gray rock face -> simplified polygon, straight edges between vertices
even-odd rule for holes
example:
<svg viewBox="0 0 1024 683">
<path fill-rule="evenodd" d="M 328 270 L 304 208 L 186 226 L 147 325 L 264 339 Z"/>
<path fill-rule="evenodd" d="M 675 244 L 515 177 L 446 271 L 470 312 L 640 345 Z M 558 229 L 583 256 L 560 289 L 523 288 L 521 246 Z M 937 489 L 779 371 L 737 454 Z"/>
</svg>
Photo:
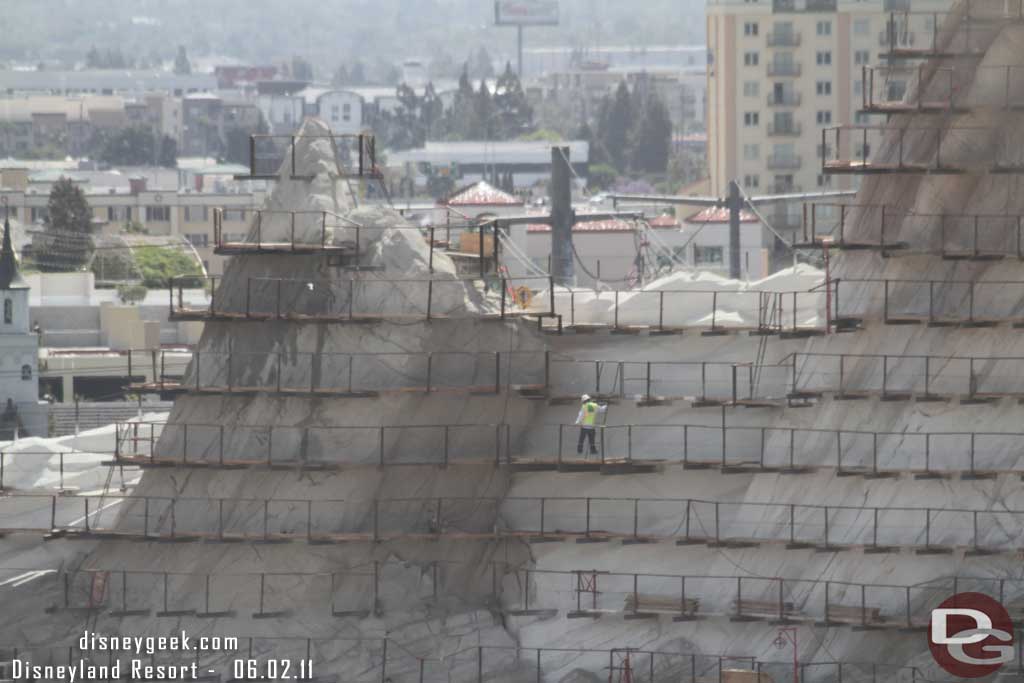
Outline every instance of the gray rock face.
<svg viewBox="0 0 1024 683">
<path fill-rule="evenodd" d="M 920 631 L 930 609 L 957 590 L 980 590 L 1019 605 L 1024 587 L 1013 554 L 1024 534 L 1018 436 L 1021 407 L 1014 397 L 981 401 L 963 386 L 1020 392 L 1020 363 L 987 359 L 963 371 L 953 357 L 1024 357 L 1020 335 L 1011 327 L 888 326 L 878 285 L 849 283 L 842 300 L 863 318 L 862 330 L 812 339 L 619 335 L 541 336 L 531 323 L 483 319 L 493 308 L 492 294 L 456 279 L 453 264 L 430 247 L 389 208 L 359 207 L 348 182 L 332 177 L 332 150 L 321 141 L 299 143 L 298 159 L 323 171 L 311 180 L 283 178 L 268 202 L 272 210 L 321 212 L 320 218 L 296 222 L 305 239 L 319 239 L 325 210 L 332 214 L 331 244 L 358 243 L 363 261 L 377 270 L 342 271 L 318 255 L 245 256 L 232 259 L 217 297 L 225 306 L 241 308 L 250 278 L 282 278 L 314 286 L 290 290 L 285 306 L 343 309 L 352 290 L 388 319 L 373 323 L 210 322 L 186 380 L 231 381 L 253 392 L 181 396 L 157 447 L 158 454 L 215 464 L 222 453 L 286 464 L 259 468 L 182 467 L 147 470 L 135 494 L 177 499 L 173 524 L 205 535 L 206 543 L 101 541 L 78 559 L 86 568 L 151 572 L 127 588 L 129 604 L 151 607 L 147 615 L 115 616 L 108 609 L 88 618 L 94 628 L 144 635 L 175 629 L 256 637 L 259 653 L 303 652 L 309 637 L 318 665 L 341 680 L 464 681 L 608 680 L 616 649 L 636 648 L 637 680 L 679 680 L 750 680 L 723 671 L 756 667 L 775 682 L 791 679 L 792 646 L 776 647 L 778 619 L 796 626 L 803 681 L 838 680 L 837 661 L 846 680 L 940 678 Z M 856 201 L 933 213 L 1024 213 L 1013 177 L 969 174 L 867 178 Z M 844 252 L 832 270 L 838 277 L 985 281 L 1022 279 L 1019 261 L 944 261 L 934 247 L 935 223 L 907 219 L 886 238 L 928 246 L 929 253 Z M 535 400 L 505 384 L 497 394 L 465 391 L 494 383 L 495 351 L 502 351 L 500 375 L 533 384 L 548 352 L 550 379 L 566 394 L 599 391 L 611 397 L 602 443 L 617 458 L 658 460 L 651 471 L 621 474 L 574 460 L 576 401 Z M 42 615 L 28 607 L 60 597 L 56 588 L 12 604 L 26 619 L 3 634 L 72 634 L 86 623 L 80 614 Z M 122 506 L 118 522 L 123 529 L 170 529 L 172 512 L 137 501 Z M 439 311 L 459 311 L 465 319 L 420 320 L 422 284 L 382 282 L 429 278 L 445 284 Z M 1022 29 L 1010 24 L 989 31 L 985 62 L 1021 54 Z M 376 359 L 351 371 L 364 396 L 278 392 L 276 386 L 345 386 L 351 357 Z M 934 357 L 941 401 L 908 400 L 894 393 L 924 393 L 920 370 L 910 356 Z M 1021 130 L 1019 112 L 950 115 L 955 121 Z M 160 618 L 163 572 L 179 572 L 170 593 L 193 612 Z M 846 231 L 849 240 L 878 241 L 878 224 L 868 212 Z M 423 353 L 434 353 L 438 392 L 411 392 L 424 383 Z M 978 150 L 952 142 L 942 152 L 947 163 L 974 162 Z M 1014 311 L 1022 304 L 1003 290 L 975 301 Z M 737 381 L 763 400 L 731 406 L 734 368 Z M 285 239 L 292 221 L 270 217 L 259 229 Z M 639 401 L 649 380 L 673 400 Z M 895 126 L 934 124 L 930 116 L 895 117 Z M 970 456 L 997 473 L 972 478 Z M 785 399 L 793 386 L 822 393 Z M 840 381 L 834 354 L 850 354 Z M 345 464 L 339 469 L 298 468 L 297 464 Z M 220 542 L 223 533 L 245 536 L 246 542 Z M 509 468 L 511 454 L 535 465 Z M 563 466 L 535 466 L 561 455 Z M 905 292 L 900 306 L 922 305 Z M 327 132 L 313 121 L 304 132 Z"/>
</svg>

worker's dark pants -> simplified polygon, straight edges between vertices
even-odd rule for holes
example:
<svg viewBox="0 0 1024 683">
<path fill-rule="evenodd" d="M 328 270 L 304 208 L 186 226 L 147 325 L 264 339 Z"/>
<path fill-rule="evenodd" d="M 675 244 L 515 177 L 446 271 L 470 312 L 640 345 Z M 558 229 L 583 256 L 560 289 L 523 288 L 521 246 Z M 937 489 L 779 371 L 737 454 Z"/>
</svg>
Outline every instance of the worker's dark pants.
<svg viewBox="0 0 1024 683">
<path fill-rule="evenodd" d="M 598 452 L 595 445 L 595 429 L 592 427 L 581 427 L 580 429 L 577 447 L 577 454 L 582 454 L 584 442 L 585 439 L 589 441 L 589 451 L 591 455 L 596 455 Z"/>
</svg>

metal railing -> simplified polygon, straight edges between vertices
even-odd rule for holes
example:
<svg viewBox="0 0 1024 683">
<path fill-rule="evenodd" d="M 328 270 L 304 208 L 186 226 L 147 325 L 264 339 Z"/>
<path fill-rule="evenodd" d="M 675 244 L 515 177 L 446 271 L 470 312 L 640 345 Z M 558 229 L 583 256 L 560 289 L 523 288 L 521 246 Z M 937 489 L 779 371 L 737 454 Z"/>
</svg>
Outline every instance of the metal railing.
<svg viewBox="0 0 1024 683">
<path fill-rule="evenodd" d="M 964 111 L 972 108 L 1009 110 L 1024 108 L 1024 92 L 1019 86 L 1024 73 L 1024 65 L 980 65 L 967 69 L 950 66 L 928 67 L 921 63 L 915 66 L 901 65 L 863 66 L 862 73 L 864 86 L 862 94 L 862 109 L 879 113 Z M 894 87 L 897 83 L 904 87 Z"/>
<path fill-rule="evenodd" d="M 797 474 L 830 467 L 842 475 L 882 475 L 914 474 L 926 477 L 958 474 L 969 479 L 1000 473 L 1024 474 L 1024 467 L 1004 444 L 1024 440 L 1024 432 L 896 432 L 818 428 L 732 426 L 722 424 L 620 424 L 596 426 L 598 456 L 583 456 L 573 449 L 579 427 L 572 424 L 464 424 L 298 427 L 244 424 L 115 422 L 117 445 L 112 464 L 165 466 L 297 468 L 301 469 L 490 464 L 503 467 L 575 471 L 629 465 L 644 467 L 679 465 L 685 468 L 716 468 L 726 472 L 779 472 Z M 161 432 L 168 436 L 158 444 Z"/>
<path fill-rule="evenodd" d="M 792 368 L 792 398 L 812 398 L 830 392 L 838 399 L 853 399 L 877 395 L 883 400 L 944 400 L 957 396 L 961 402 L 986 402 L 1009 397 L 1024 397 L 1024 386 L 1017 379 L 1023 358 L 1012 356 L 949 356 L 906 354 L 863 354 L 798 352 L 786 357 Z M 848 381 L 851 376 L 856 378 L 855 383 Z"/>
<path fill-rule="evenodd" d="M 304 135 L 251 134 L 249 138 L 249 174 L 239 179 L 278 179 L 282 174 L 293 179 L 308 179 L 321 172 L 328 172 L 331 176 L 345 178 L 377 178 L 381 176 L 381 170 L 377 165 L 375 137 L 367 134 Z M 315 166 L 306 166 L 306 161 L 297 150 L 298 145 L 304 145 L 308 148 L 320 142 L 329 146 L 332 154 L 333 171 Z M 320 163 L 323 154 L 314 152 L 314 164 Z"/>
<path fill-rule="evenodd" d="M 259 277 L 245 277 L 244 299 L 226 305 L 222 296 L 218 298 L 218 283 L 224 279 L 218 275 L 200 279 L 211 293 L 209 305 L 199 308 L 189 306 L 183 297 L 187 286 L 194 286 L 197 278 L 171 278 L 169 319 L 174 320 L 287 320 L 333 322 L 376 322 L 392 320 L 430 320 L 434 318 L 491 319 L 527 315 L 545 317 L 554 315 L 552 295 L 538 300 L 538 306 L 531 306 L 535 292 L 546 290 L 550 294 L 555 291 L 551 277 L 426 278 L 388 279 L 354 276 L 327 280 Z M 387 311 L 390 304 L 399 310 Z"/>
<path fill-rule="evenodd" d="M 1024 259 L 1024 216 L 1004 214 L 939 214 L 913 213 L 897 207 L 868 204 L 845 204 L 805 203 L 803 213 L 803 243 L 808 244 L 819 242 L 824 237 L 830 237 L 837 248 L 874 248 L 884 250 L 906 250 L 938 254 L 947 259 L 975 259 L 984 260 L 1006 257 Z M 915 242 L 911 244 L 898 238 L 904 232 L 915 236 Z M 860 239 L 851 240 L 847 232 L 855 226 Z"/>
<path fill-rule="evenodd" d="M 728 618 L 735 621 L 769 621 L 878 629 L 925 630 L 930 620 L 930 611 L 950 595 L 969 590 L 996 596 L 1001 603 L 1014 601 L 1024 594 L 1024 581 L 1011 578 L 957 576 L 911 584 L 897 584 L 741 575 L 619 572 L 590 569 L 544 570 L 494 562 L 467 582 L 461 571 L 478 565 L 464 561 L 428 560 L 419 562 L 375 561 L 327 572 L 192 572 L 14 567 L 0 570 L 11 581 L 0 586 L 0 592 L 21 580 L 52 582 L 59 597 L 47 608 L 47 612 L 80 611 L 113 616 L 200 617 L 216 615 L 258 619 L 291 616 L 297 611 L 337 618 L 377 616 L 404 609 L 410 597 L 418 601 L 436 601 L 446 596 L 491 600 L 508 616 L 561 613 L 570 618 L 617 615 L 633 619 L 668 616 L 684 622 L 704 618 Z M 409 584 L 412 577 L 417 584 L 394 596 L 381 584 Z"/>
<path fill-rule="evenodd" d="M 465 391 L 484 394 L 510 391 L 576 399 L 582 392 L 615 399 L 637 398 L 642 404 L 676 399 L 693 401 L 695 406 L 724 405 L 754 405 L 783 399 L 789 366 L 718 361 L 653 361 L 577 360 L 553 356 L 549 351 L 370 353 L 195 351 L 188 369 L 181 378 L 168 376 L 164 368 L 167 355 L 180 364 L 182 352 L 146 351 L 154 363 L 156 382 L 130 385 L 134 392 L 157 392 L 188 391 L 214 393 L 245 393 L 264 392 L 351 396 L 374 396 L 387 391 Z"/>
<path fill-rule="evenodd" d="M 563 324 L 572 327 L 578 325 L 607 324 L 614 329 L 623 329 L 632 326 L 646 326 L 663 333 L 675 329 L 701 329 L 711 333 L 726 333 L 730 331 L 743 330 L 765 334 L 810 334 L 824 331 L 824 323 L 815 319 L 825 310 L 821 293 L 808 291 L 777 292 L 754 290 L 733 291 L 711 290 L 586 290 L 582 288 L 573 288 L 567 291 L 556 292 L 552 311 L 560 317 Z M 596 315 L 578 310 L 583 306 L 590 306 L 591 302 L 610 304 L 609 308 Z M 737 322 L 734 315 L 744 310 L 751 313 L 749 322 Z M 657 300 L 657 314 L 645 312 Z M 577 301 L 585 295 L 588 300 L 584 304 Z M 619 305 L 627 300 L 630 304 L 624 309 Z M 568 298 L 568 311 L 564 306 Z"/>
<path fill-rule="evenodd" d="M 768 47 L 798 47 L 801 43 L 801 33 L 794 31 L 784 31 L 782 32 L 772 32 L 767 34 L 766 38 Z"/>
<path fill-rule="evenodd" d="M 802 125 L 798 122 L 789 122 L 779 124 L 773 121 L 768 121 L 767 134 L 770 136 L 799 136 L 802 132 Z"/>
<path fill-rule="evenodd" d="M 799 77 L 801 74 L 801 67 L 800 63 L 794 62 L 769 62 L 766 71 L 768 77 Z"/>
<path fill-rule="evenodd" d="M 954 325 L 967 327 L 990 326 L 1002 323 L 1018 325 L 1024 323 L 1024 313 L 1020 312 L 1018 302 L 1024 295 L 1024 281 L 993 280 L 989 281 L 963 280 L 919 280 L 879 278 L 845 278 L 833 280 L 837 303 L 840 289 L 862 293 L 866 290 L 882 293 L 882 320 L 888 324 L 926 324 L 932 326 Z M 837 305 L 834 315 L 835 320 L 862 319 L 873 306 L 870 300 L 856 310 L 840 310 Z M 862 299 L 862 297 L 847 295 L 842 300 Z"/>
<path fill-rule="evenodd" d="M 776 106 L 795 107 L 800 105 L 801 101 L 801 94 L 794 92 L 785 92 L 780 95 L 771 92 L 767 97 L 767 106 Z"/>
<path fill-rule="evenodd" d="M 920 58 L 969 56 L 982 54 L 988 47 L 990 41 L 1004 24 L 1024 21 L 1024 2 L 1020 0 L 969 0 L 954 11 L 936 12 L 908 11 L 895 11 L 889 13 L 884 31 L 879 37 L 880 46 L 889 49 L 885 57 Z"/>
<path fill-rule="evenodd" d="M 788 154 L 782 155 L 772 154 L 767 156 L 767 167 L 770 169 L 798 169 L 802 164 L 802 158 L 800 155 Z"/>
<path fill-rule="evenodd" d="M 501 540 L 603 542 L 618 540 L 629 543 L 668 542 L 737 548 L 777 544 L 787 549 L 816 548 L 823 553 L 861 547 L 866 552 L 889 553 L 911 548 L 920 554 L 946 554 L 959 550 L 973 554 L 1020 553 L 1023 510 L 928 507 L 830 505 L 795 503 L 707 500 L 695 498 L 593 497 L 425 497 L 337 500 L 217 498 L 146 496 L 67 496 L 30 493 L 0 498 L 2 534 L 39 534 L 70 539 L 109 538 L 187 542 L 283 542 L 338 543 L 407 540 L 497 541 Z M 101 524 L 99 513 L 118 505 L 117 521 Z M 50 507 L 49 519 L 40 521 L 40 506 Z"/>
<path fill-rule="evenodd" d="M 987 171 L 993 173 L 1024 173 L 1024 161 L 1019 156 L 1019 149 L 1008 139 L 1014 131 L 968 126 L 888 128 L 881 126 L 841 126 L 822 129 L 821 149 L 826 152 L 822 157 L 822 173 L 965 173 L 971 171 Z M 880 139 L 879 152 L 870 159 L 872 144 Z M 953 148 L 953 153 L 943 154 L 943 150 Z"/>
</svg>

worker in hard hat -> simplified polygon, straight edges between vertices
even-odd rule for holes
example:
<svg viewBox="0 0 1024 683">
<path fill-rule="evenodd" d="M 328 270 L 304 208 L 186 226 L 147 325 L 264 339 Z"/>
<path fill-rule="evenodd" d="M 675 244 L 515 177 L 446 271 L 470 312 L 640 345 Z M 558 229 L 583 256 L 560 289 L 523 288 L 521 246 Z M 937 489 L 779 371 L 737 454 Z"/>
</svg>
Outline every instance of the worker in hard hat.
<svg viewBox="0 0 1024 683">
<path fill-rule="evenodd" d="M 582 394 L 581 399 L 581 406 L 575 424 L 580 426 L 577 448 L 577 455 L 582 454 L 584 441 L 589 441 L 589 455 L 598 455 L 595 440 L 596 417 L 607 410 L 607 405 L 598 403 L 592 400 L 588 394 Z"/>
</svg>

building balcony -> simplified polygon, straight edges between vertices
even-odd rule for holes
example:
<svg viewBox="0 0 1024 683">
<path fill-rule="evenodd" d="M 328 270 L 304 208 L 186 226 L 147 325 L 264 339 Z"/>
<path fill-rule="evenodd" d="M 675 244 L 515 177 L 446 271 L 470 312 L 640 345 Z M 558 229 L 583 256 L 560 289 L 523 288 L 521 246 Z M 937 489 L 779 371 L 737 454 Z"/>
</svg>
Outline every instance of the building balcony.
<svg viewBox="0 0 1024 683">
<path fill-rule="evenodd" d="M 767 106 L 786 107 L 798 107 L 801 103 L 801 98 L 800 93 L 790 92 L 780 94 L 770 93 L 767 97 Z"/>
<path fill-rule="evenodd" d="M 801 67 L 799 63 L 773 63 L 767 64 L 767 75 L 770 77 L 799 77 L 801 74 Z"/>
<path fill-rule="evenodd" d="M 795 137 L 801 135 L 802 129 L 800 124 L 795 122 L 790 122 L 782 124 L 778 124 L 774 122 L 769 122 L 767 130 L 768 136 L 776 136 Z"/>
<path fill-rule="evenodd" d="M 885 48 L 912 48 L 915 44 L 915 33 L 912 31 L 907 31 L 897 26 L 895 31 L 891 35 L 889 29 L 885 29 L 879 33 L 879 46 Z"/>
<path fill-rule="evenodd" d="M 804 192 L 802 186 L 794 183 L 774 183 L 769 186 L 771 194 L 795 194 Z"/>
<path fill-rule="evenodd" d="M 770 47 L 798 47 L 801 43 L 801 34 L 798 32 L 791 32 L 771 33 L 767 33 L 767 45 Z"/>
<path fill-rule="evenodd" d="M 772 154 L 767 157 L 767 168 L 774 170 L 784 170 L 799 169 L 802 164 L 802 158 L 798 155 L 778 155 Z"/>
</svg>

